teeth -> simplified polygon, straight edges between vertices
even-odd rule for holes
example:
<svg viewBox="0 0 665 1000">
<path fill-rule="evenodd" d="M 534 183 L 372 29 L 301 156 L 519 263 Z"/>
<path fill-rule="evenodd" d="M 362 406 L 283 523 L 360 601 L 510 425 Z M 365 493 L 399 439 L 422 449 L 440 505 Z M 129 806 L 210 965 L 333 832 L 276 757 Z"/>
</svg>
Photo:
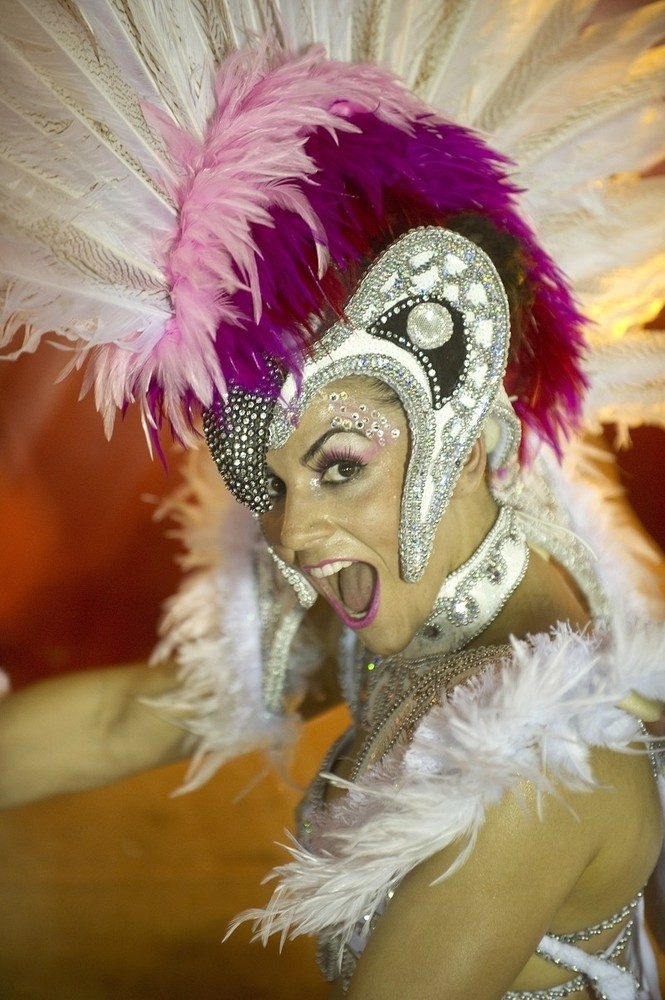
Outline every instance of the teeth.
<svg viewBox="0 0 665 1000">
<path fill-rule="evenodd" d="M 308 571 L 312 577 L 320 579 L 334 575 L 344 568 L 346 568 L 352 565 L 352 561 L 336 561 L 317 567 L 313 567 Z"/>
</svg>

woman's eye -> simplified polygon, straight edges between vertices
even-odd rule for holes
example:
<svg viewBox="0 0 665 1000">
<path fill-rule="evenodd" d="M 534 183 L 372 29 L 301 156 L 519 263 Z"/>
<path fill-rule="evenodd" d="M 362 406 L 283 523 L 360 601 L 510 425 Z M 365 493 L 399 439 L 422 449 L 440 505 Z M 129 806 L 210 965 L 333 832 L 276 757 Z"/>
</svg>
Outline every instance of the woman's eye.
<svg viewBox="0 0 665 1000">
<path fill-rule="evenodd" d="M 341 460 L 335 462 L 327 467 L 323 472 L 320 480 L 325 483 L 341 483 L 353 479 L 365 465 L 355 460 Z"/>
<path fill-rule="evenodd" d="M 283 481 L 278 476 L 269 474 L 266 480 L 266 486 L 269 497 L 274 500 L 277 499 L 283 495 L 285 491 L 285 486 Z"/>
</svg>

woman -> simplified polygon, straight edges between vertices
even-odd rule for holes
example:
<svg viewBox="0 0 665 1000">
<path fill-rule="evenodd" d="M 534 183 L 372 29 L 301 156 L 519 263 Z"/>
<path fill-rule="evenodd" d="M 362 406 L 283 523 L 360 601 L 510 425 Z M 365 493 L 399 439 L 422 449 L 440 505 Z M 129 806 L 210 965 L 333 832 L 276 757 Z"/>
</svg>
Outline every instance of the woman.
<svg viewBox="0 0 665 1000">
<path fill-rule="evenodd" d="M 255 913 L 263 933 L 319 930 L 324 970 L 351 996 L 476 996 L 531 995 L 590 996 L 590 983 L 611 994 L 621 960 L 640 885 L 656 862 L 663 836 L 652 767 L 643 759 L 617 755 L 596 731 L 609 690 L 589 694 L 605 670 L 594 659 L 615 655 L 591 626 L 589 605 L 567 573 L 529 548 L 508 505 L 505 479 L 517 444 L 500 388 L 508 326 L 502 284 L 487 257 L 458 233 L 432 227 L 410 230 L 380 255 L 345 308 L 344 320 L 325 332 L 298 381 L 288 377 L 276 403 L 237 393 L 226 408 L 223 423 L 208 414 L 207 437 L 229 487 L 260 515 L 265 538 L 293 581 L 322 595 L 365 647 L 346 679 L 355 724 L 330 753 L 322 772 L 303 807 L 301 832 L 309 846 L 297 849 L 265 914 Z M 423 411 L 417 406 L 428 387 L 440 404 L 431 455 L 418 454 Z M 234 464 L 239 440 L 259 450 L 267 432 L 266 469 Z M 486 447 L 475 419 L 488 436 L 503 501 L 500 514 L 486 482 Z M 425 502 L 444 508 L 433 534 L 417 510 Z M 476 364 L 461 366 L 453 316 L 463 322 L 465 349 Z M 515 266 L 515 242 L 490 230 L 496 247 L 507 243 Z M 438 472 L 426 501 L 421 483 L 434 467 Z M 481 220 L 463 218 L 459 228 L 489 229 Z M 588 962 L 583 953 L 608 949 L 608 959 Z M 484 377 L 473 396 L 473 374 L 485 363 Z M 588 753 L 602 779 L 590 779 Z M 451 464 L 451 445 L 467 458 Z M 596 696 L 598 716 L 583 718 Z M 589 725 L 597 735 L 588 744 L 583 734 Z M 424 273 L 427 292 L 414 291 Z M 514 652 L 508 643 L 529 636 Z"/>
<path fill-rule="evenodd" d="M 146 705 L 129 700 L 138 692 L 199 735 L 199 751 L 229 752 L 283 735 L 278 716 L 329 651 L 327 621 L 314 619 L 295 671 L 293 644 L 304 614 L 292 601 L 288 583 L 304 608 L 323 595 L 347 630 L 340 683 L 356 717 L 354 727 L 334 750 L 303 808 L 302 839 L 261 922 L 261 929 L 320 933 L 324 972 L 352 996 L 593 996 L 657 996 L 653 974 L 629 940 L 641 888 L 655 865 L 662 837 L 649 742 L 639 721 L 654 716 L 665 693 L 660 632 L 632 635 L 619 623 L 614 632 L 599 620 L 607 609 L 582 548 L 556 521 L 552 503 L 542 523 L 543 486 L 518 476 L 519 415 L 530 435 L 553 446 L 579 410 L 581 319 L 563 279 L 523 220 L 501 158 L 471 133 L 441 120 L 382 70 L 329 63 L 318 49 L 294 59 L 287 51 L 261 51 L 228 61 L 217 81 L 217 107 L 203 139 L 184 134 L 153 110 L 150 115 L 178 168 L 165 185 L 179 218 L 160 262 L 170 291 L 164 314 L 92 355 L 92 377 L 107 420 L 115 407 L 138 396 L 151 428 L 165 415 L 183 437 L 193 409 L 200 405 L 210 448 L 231 492 L 258 517 L 270 549 L 257 559 L 263 675 L 259 688 L 252 655 L 226 691 L 216 672 L 217 655 L 187 623 L 182 601 L 174 613 L 180 671 L 156 675 L 152 691 L 128 672 L 104 683 L 103 717 L 120 736 L 121 760 L 95 761 L 83 784 L 192 749 L 176 728 L 156 719 L 145 739 L 133 740 Z M 225 584 L 251 619 L 246 575 L 233 572 Z M 77 718 L 95 719 L 94 694 Z M 368 652 L 350 650 L 356 636 Z"/>
</svg>

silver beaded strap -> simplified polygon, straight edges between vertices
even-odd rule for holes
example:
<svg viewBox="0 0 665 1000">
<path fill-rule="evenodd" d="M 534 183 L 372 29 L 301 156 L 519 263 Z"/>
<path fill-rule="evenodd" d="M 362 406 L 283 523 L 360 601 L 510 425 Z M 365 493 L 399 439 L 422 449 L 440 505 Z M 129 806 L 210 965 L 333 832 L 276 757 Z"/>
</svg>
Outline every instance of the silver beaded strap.
<svg viewBox="0 0 665 1000">
<path fill-rule="evenodd" d="M 543 950 L 542 943 L 536 950 L 536 954 L 551 963 L 576 974 L 575 977 L 545 990 L 530 990 L 508 991 L 502 996 L 502 1000 L 556 1000 L 570 996 L 583 989 L 591 987 L 598 1000 L 608 1000 L 605 993 L 590 974 L 572 962 L 564 961 Z M 637 897 L 615 914 L 605 920 L 582 931 L 567 935 L 548 934 L 545 939 L 550 938 L 562 943 L 574 946 L 574 942 L 587 940 L 617 926 L 629 916 L 633 916 L 621 931 L 610 948 L 594 955 L 590 953 L 589 958 L 604 959 L 608 965 L 614 965 L 625 949 L 634 930 L 634 912 L 642 897 L 641 891 Z M 638 984 L 628 969 L 621 969 L 628 981 L 632 980 L 637 991 Z"/>
<path fill-rule="evenodd" d="M 660 777 L 665 777 L 665 743 L 660 739 L 654 738 L 649 732 L 645 724 L 642 720 L 638 720 L 642 732 L 644 737 L 645 748 L 650 760 L 652 771 L 657 782 Z"/>
<path fill-rule="evenodd" d="M 635 898 L 610 917 L 584 930 L 568 934 L 556 934 L 550 933 L 548 936 L 564 943 L 575 944 L 580 941 L 586 941 L 616 927 L 636 910 L 643 896 L 642 890 Z"/>
<path fill-rule="evenodd" d="M 544 990 L 513 991 L 509 991 L 504 994 L 500 1000 L 553 1000 L 566 997 L 588 987 L 588 978 L 583 975 L 578 975 L 575 979 L 569 980 L 559 986 Z"/>
</svg>

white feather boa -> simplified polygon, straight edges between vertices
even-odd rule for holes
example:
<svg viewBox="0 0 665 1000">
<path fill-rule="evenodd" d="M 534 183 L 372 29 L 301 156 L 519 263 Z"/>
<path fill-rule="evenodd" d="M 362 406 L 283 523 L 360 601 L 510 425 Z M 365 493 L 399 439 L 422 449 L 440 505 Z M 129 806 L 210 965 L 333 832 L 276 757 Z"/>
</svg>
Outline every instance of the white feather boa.
<svg viewBox="0 0 665 1000">
<path fill-rule="evenodd" d="M 292 937 L 305 933 L 338 933 L 342 944 L 362 917 L 380 909 L 388 889 L 398 883 L 412 868 L 456 840 L 464 844 L 455 869 L 468 858 L 489 807 L 527 778 L 543 796 L 556 786 L 582 791 L 595 787 L 589 754 L 594 746 L 623 751 L 645 739 L 639 720 L 617 706 L 632 690 L 649 699 L 665 700 L 665 626 L 629 624 L 619 619 L 609 631 L 594 636 L 577 634 L 564 626 L 526 641 L 513 641 L 513 656 L 457 688 L 448 701 L 430 711 L 419 726 L 409 746 L 392 752 L 353 785 L 338 781 L 349 793 L 327 813 L 314 849 L 308 850 L 297 844 L 288 848 L 293 860 L 273 872 L 279 883 L 266 909 L 247 911 L 237 917 L 229 930 L 246 920 L 254 920 L 255 937 L 265 941 L 273 932 Z"/>
<path fill-rule="evenodd" d="M 161 513 L 177 523 L 172 533 L 184 542 L 186 553 L 181 560 L 188 573 L 175 596 L 168 602 L 161 627 L 162 639 L 152 656 L 155 664 L 172 656 L 179 663 L 179 688 L 149 702 L 151 706 L 194 734 L 196 750 L 184 783 L 177 793 L 187 792 L 205 783 L 225 761 L 257 749 L 278 751 L 295 743 L 296 716 L 279 716 L 266 711 L 262 688 L 260 615 L 254 569 L 258 545 L 265 549 L 253 517 L 230 497 L 206 452 L 191 452 L 187 457 L 183 487 L 165 502 Z"/>
</svg>

